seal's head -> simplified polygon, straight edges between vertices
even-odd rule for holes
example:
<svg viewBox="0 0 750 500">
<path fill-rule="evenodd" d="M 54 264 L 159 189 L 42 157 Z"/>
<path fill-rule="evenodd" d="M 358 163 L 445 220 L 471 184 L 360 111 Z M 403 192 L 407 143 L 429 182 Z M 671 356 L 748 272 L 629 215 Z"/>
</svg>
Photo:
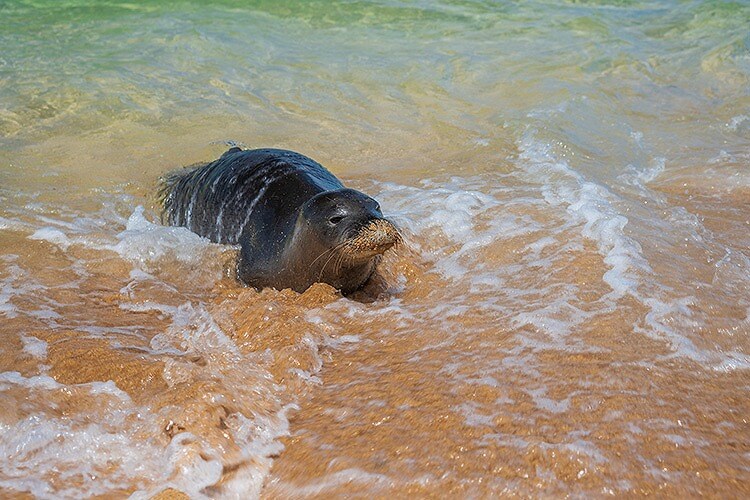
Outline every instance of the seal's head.
<svg viewBox="0 0 750 500">
<path fill-rule="evenodd" d="M 401 236 L 394 224 L 384 218 L 377 201 L 358 191 L 351 189 L 342 189 L 321 193 L 313 197 L 304 204 L 301 210 L 299 223 L 307 241 L 313 240 L 317 241 L 316 252 L 310 252 L 309 269 L 318 274 L 318 281 L 327 282 L 347 293 L 361 287 L 371 275 L 381 255 L 387 250 L 402 240 Z"/>
</svg>

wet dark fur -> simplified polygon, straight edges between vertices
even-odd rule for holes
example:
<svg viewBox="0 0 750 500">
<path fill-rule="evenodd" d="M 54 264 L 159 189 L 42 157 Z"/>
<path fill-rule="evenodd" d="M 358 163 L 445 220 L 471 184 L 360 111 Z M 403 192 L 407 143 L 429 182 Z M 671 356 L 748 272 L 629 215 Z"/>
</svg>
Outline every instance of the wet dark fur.
<svg viewBox="0 0 750 500">
<path fill-rule="evenodd" d="M 232 148 L 214 162 L 184 169 L 169 174 L 163 179 L 160 194 L 164 208 L 164 222 L 177 226 L 182 226 L 217 243 L 239 244 L 241 248 L 237 274 L 243 282 L 256 287 L 292 288 L 300 292 L 316 281 L 326 282 L 347 293 L 358 289 L 370 278 L 382 253 L 399 240 L 398 230 L 383 217 L 376 201 L 360 192 L 345 188 L 341 182 L 321 165 L 307 157 L 290 151 L 271 149 L 247 150 Z"/>
</svg>

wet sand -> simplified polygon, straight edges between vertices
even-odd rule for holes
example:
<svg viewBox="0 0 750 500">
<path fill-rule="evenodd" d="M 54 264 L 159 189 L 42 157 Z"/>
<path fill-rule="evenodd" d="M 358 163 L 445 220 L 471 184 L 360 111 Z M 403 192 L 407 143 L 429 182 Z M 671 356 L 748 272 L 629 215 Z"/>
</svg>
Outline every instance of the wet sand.
<svg viewBox="0 0 750 500">
<path fill-rule="evenodd" d="M 42 369 L 65 388 L 100 382 L 125 393 L 134 404 L 146 406 L 161 417 L 139 427 L 140 438 L 166 446 L 179 433 L 197 435 L 220 451 L 223 479 L 203 493 L 227 495 L 222 485 L 236 477 L 272 466 L 260 494 L 265 498 L 362 495 L 435 497 L 509 494 L 557 496 L 572 492 L 589 495 L 744 496 L 748 492 L 749 378 L 747 370 L 721 370 L 672 356 L 668 342 L 632 331 L 649 311 L 634 299 L 621 299 L 614 310 L 585 319 L 556 346 L 539 328 L 513 326 L 490 305 L 495 293 L 479 294 L 460 280 L 446 281 L 406 245 L 395 252 L 382 265 L 382 282 L 346 300 L 326 285 L 316 285 L 303 294 L 242 288 L 230 277 L 223 278 L 205 297 L 209 317 L 234 344 L 245 359 L 254 359 L 264 368 L 255 374 L 248 364 L 232 369 L 240 384 L 259 383 L 248 392 L 256 396 L 243 400 L 228 394 L 227 380 L 216 379 L 217 364 L 227 353 L 217 344 L 211 352 L 155 355 L 152 335 L 82 338 L 80 331 L 44 328 L 12 317 L 3 327 L 6 333 L 18 330 L 47 343 L 44 364 L 26 352 L 20 339 L 2 345 L 0 370 L 31 378 Z M 170 303 L 172 292 L 155 288 L 133 289 L 129 270 L 118 259 L 81 251 L 93 274 L 75 290 L 60 289 L 51 297 L 72 307 L 69 316 L 96 317 L 99 325 L 155 332 L 169 330 L 169 318 L 157 309 L 123 309 L 122 303 Z M 244 455 L 228 432 L 232 415 L 250 413 L 270 418 L 289 403 L 289 435 L 265 459 Z M 19 387 L 3 396 L 26 403 L 4 405 L 3 422 L 12 423 L 40 411 L 59 418 L 94 411 L 108 412 L 107 404 L 83 389 L 55 391 L 53 398 L 41 402 Z M 578 286 L 583 303 L 595 304 L 609 292 L 600 277 L 608 270 L 594 246 L 586 244 L 555 277 Z M 507 265 L 530 242 L 521 237 L 484 250 L 482 259 L 494 266 Z M 49 285 L 67 280 L 52 264 L 58 251 L 46 242 L 39 242 L 30 259 L 43 259 L 47 270 L 36 277 Z M 475 304 L 447 317 L 436 312 L 433 305 L 451 303 L 470 293 Z M 744 314 L 726 303 L 724 311 L 711 306 L 712 313 L 723 319 Z M 226 273 L 232 265 L 234 254 L 226 251 L 216 270 Z M 14 262 L 41 269 L 43 264 L 20 258 Z M 94 466 L 103 475 L 114 472 L 103 463 Z M 8 253 L 16 252 L 13 240 L 3 240 Z M 261 395 L 271 387 L 281 388 L 274 397 Z M 49 478 L 76 487 L 76 479 Z M 187 455 L 204 456 L 201 444 Z M 180 498 L 174 490 L 157 498 Z"/>
</svg>

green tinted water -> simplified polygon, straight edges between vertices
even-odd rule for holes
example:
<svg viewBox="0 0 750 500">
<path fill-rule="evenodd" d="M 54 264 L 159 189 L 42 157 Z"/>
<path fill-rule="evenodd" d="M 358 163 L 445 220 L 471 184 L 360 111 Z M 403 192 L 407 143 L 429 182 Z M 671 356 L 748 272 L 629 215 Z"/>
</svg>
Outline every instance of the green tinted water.
<svg viewBox="0 0 750 500">
<path fill-rule="evenodd" d="M 317 149 L 365 149 L 409 135 L 392 146 L 445 153 L 469 147 L 474 140 L 503 140 L 531 122 L 529 114 L 546 113 L 567 101 L 575 103 L 564 115 L 539 122 L 550 135 L 608 160 L 633 152 L 622 147 L 631 130 L 644 134 L 646 147 L 672 150 L 676 142 L 700 155 L 706 143 L 695 133 L 728 120 L 739 107 L 748 106 L 750 6 L 746 3 L 649 1 L 637 2 L 215 2 L 208 6 L 198 2 L 3 2 L 0 7 L 0 128 L 5 148 L 29 146 L 52 136 L 90 134 L 122 122 L 180 136 L 174 122 L 189 124 L 210 140 L 237 139 L 252 145 L 269 142 L 295 145 L 290 135 L 304 134 Z M 215 125 L 224 122 L 226 134 Z"/>
</svg>

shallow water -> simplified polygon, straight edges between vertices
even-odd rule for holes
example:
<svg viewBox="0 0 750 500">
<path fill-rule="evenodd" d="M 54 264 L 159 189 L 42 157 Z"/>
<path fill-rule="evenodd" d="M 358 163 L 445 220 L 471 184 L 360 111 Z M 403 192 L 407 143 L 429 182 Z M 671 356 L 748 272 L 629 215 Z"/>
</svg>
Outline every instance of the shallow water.
<svg viewBox="0 0 750 500">
<path fill-rule="evenodd" d="M 358 2 L 155 2 L 38 1 L 0 1 L 0 412 L 0 493 L 47 498 L 103 495 L 220 497 L 401 496 L 508 496 L 702 495 L 738 497 L 750 495 L 750 173 L 750 4 L 706 1 Z M 349 185 L 373 195 L 403 230 L 407 241 L 380 266 L 384 283 L 349 299 L 320 284 L 303 293 L 242 288 L 232 277 L 235 248 L 211 244 L 185 229 L 160 226 L 155 196 L 158 178 L 172 168 L 216 158 L 229 140 L 250 147 L 288 147 L 322 162 Z"/>
</svg>

